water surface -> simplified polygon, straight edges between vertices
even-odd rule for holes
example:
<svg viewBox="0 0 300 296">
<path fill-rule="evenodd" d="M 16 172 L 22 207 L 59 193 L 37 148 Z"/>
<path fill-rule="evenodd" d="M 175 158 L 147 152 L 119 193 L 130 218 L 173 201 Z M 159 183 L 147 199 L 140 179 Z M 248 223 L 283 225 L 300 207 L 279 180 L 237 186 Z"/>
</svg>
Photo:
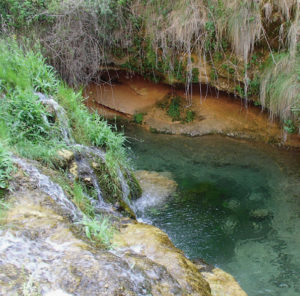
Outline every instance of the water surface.
<svg viewBox="0 0 300 296">
<path fill-rule="evenodd" d="M 207 262 L 215 265 L 234 275 L 249 296 L 282 296 L 300 296 L 300 154 L 276 149 L 270 146 L 250 143 L 217 136 L 210 136 L 195 138 L 176 136 L 153 134 L 138 128 L 131 128 L 127 132 L 130 139 L 135 165 L 140 169 L 162 172 L 171 172 L 178 185 L 178 192 L 163 205 L 146 209 L 141 215 L 168 233 L 173 243 L 191 259 L 204 258 Z"/>
</svg>

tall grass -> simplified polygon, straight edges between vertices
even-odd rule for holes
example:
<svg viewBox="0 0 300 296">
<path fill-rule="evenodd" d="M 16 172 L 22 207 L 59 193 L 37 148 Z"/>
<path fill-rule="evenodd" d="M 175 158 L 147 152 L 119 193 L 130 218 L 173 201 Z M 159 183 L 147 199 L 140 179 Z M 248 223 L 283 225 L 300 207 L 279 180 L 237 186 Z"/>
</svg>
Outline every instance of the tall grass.
<svg viewBox="0 0 300 296">
<path fill-rule="evenodd" d="M 300 126 L 300 118 L 299 114 L 300 104 L 300 56 L 299 52 L 296 56 L 293 56 L 289 53 L 284 53 L 276 55 L 276 65 L 270 60 L 262 74 L 260 94 L 260 101 L 262 105 L 270 110 L 272 116 L 277 116 L 284 121 L 292 119 Z"/>
<path fill-rule="evenodd" d="M 85 233 L 86 235 L 90 240 L 100 244 L 108 249 L 111 245 L 111 240 L 113 237 L 116 230 L 115 229 L 108 218 L 103 216 L 95 216 L 94 218 L 90 218 L 86 216 L 85 216 L 83 220 L 79 223 L 84 226 Z"/>
<path fill-rule="evenodd" d="M 10 153 L 6 147 L 0 142 L 0 191 L 8 188 L 9 181 L 12 177 L 12 173 L 14 172 L 14 168 Z M 0 196 L 1 198 L 1 193 Z"/>
<path fill-rule="evenodd" d="M 42 55 L 39 47 L 28 48 L 26 40 L 22 49 L 15 40 L 8 38 L 0 41 L 0 92 L 4 98 L 0 100 L 0 136 L 6 137 L 10 145 L 14 147 L 21 155 L 50 163 L 57 150 L 66 146 L 60 133 L 59 124 L 56 120 L 55 115 L 50 113 L 35 94 L 35 92 L 41 92 L 52 96 L 65 108 L 73 130 L 74 136 L 78 143 L 104 148 L 113 155 L 117 164 L 126 164 L 126 151 L 124 147 L 125 138 L 120 134 L 116 133 L 111 126 L 96 113 L 90 113 L 84 105 L 81 92 L 76 92 L 72 89 L 68 87 L 59 79 L 51 66 L 47 65 L 45 59 Z"/>
</svg>

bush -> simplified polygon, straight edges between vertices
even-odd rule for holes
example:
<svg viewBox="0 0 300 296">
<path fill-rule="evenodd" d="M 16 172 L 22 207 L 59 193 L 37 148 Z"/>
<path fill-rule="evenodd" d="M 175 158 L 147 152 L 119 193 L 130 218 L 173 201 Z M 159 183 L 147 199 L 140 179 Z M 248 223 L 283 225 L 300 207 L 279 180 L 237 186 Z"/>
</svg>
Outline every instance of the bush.
<svg viewBox="0 0 300 296">
<path fill-rule="evenodd" d="M 8 187 L 8 183 L 12 176 L 13 170 L 14 172 L 14 167 L 12 162 L 11 155 L 2 143 L 0 143 L 0 190 L 7 189 Z"/>
<path fill-rule="evenodd" d="M 143 123 L 144 113 L 137 113 L 135 114 L 134 115 L 134 122 L 138 124 L 142 124 Z"/>
<path fill-rule="evenodd" d="M 188 123 L 192 122 L 195 118 L 195 112 L 191 110 L 187 110 L 186 112 L 186 116 L 185 121 Z"/>
<path fill-rule="evenodd" d="M 180 98 L 181 97 L 177 96 L 173 98 L 172 98 L 169 106 L 167 110 L 167 114 L 172 118 L 172 121 L 179 121 L 180 119 L 180 109 L 181 105 L 180 102 Z"/>
</svg>

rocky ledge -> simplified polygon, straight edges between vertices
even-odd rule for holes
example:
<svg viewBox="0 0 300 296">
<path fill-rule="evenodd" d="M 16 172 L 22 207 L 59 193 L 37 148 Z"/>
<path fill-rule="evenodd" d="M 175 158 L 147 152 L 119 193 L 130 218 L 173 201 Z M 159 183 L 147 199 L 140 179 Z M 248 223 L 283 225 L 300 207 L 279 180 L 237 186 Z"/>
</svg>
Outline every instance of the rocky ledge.
<svg viewBox="0 0 300 296">
<path fill-rule="evenodd" d="M 185 257 L 183 253 L 175 247 L 164 232 L 153 226 L 140 223 L 128 218 L 121 218 L 119 214 L 113 217 L 114 225 L 119 229 L 115 234 L 110 249 L 99 248 L 93 241 L 87 239 L 76 221 L 80 214 L 70 203 L 64 200 L 65 196 L 51 195 L 51 186 L 55 186 L 56 191 L 62 195 L 60 186 L 48 180 L 46 176 L 42 175 L 44 179 L 43 184 L 23 171 L 19 164 L 18 171 L 14 177 L 8 199 L 10 206 L 4 218 L 1 222 L 0 235 L 0 262 L 1 266 L 0 279 L 0 295 L 95 295 L 199 295 L 205 296 L 216 295 L 228 295 L 228 285 L 238 287 L 237 292 L 229 295 L 246 295 L 232 277 L 223 272 L 221 276 L 226 283 L 215 285 L 217 275 L 204 277 L 197 266 Z M 224 280 L 224 273 L 228 277 Z"/>
</svg>

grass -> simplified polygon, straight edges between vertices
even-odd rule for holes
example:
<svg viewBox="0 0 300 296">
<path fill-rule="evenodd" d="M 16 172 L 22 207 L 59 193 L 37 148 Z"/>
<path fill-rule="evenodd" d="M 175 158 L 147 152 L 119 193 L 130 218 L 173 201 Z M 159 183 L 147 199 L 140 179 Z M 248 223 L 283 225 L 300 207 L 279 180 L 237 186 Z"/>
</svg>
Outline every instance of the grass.
<svg viewBox="0 0 300 296">
<path fill-rule="evenodd" d="M 111 126 L 96 113 L 90 113 L 83 103 L 84 100 L 80 91 L 76 92 L 67 86 L 59 79 L 51 66 L 47 65 L 41 53 L 38 45 L 32 49 L 28 49 L 26 40 L 24 43 L 24 48 L 19 47 L 16 40 L 9 38 L 0 40 L 0 92 L 4 96 L 0 103 L 0 136 L 6 137 L 9 143 L 19 154 L 51 164 L 51 159 L 57 151 L 66 145 L 63 140 L 59 127 L 59 122 L 55 122 L 55 115 L 50 113 L 47 109 L 39 100 L 34 92 L 40 92 L 53 96 L 65 109 L 72 128 L 73 136 L 78 143 L 104 148 L 112 155 L 116 165 L 127 165 L 127 160 L 126 150 L 124 147 L 125 137 L 121 134 L 117 133 L 115 127 Z"/>
<path fill-rule="evenodd" d="M 260 95 L 260 101 L 263 107 L 268 108 L 272 116 L 277 116 L 284 122 L 291 120 L 294 124 L 298 124 L 298 129 L 300 125 L 300 117 L 298 111 L 300 107 L 300 52 L 295 56 L 293 56 L 288 53 L 275 54 L 276 64 L 270 59 L 265 67 L 261 80 Z M 288 130 L 292 130 L 289 127 Z"/>
<path fill-rule="evenodd" d="M 95 215 L 94 208 L 91 203 L 91 202 L 88 197 L 88 193 L 86 189 L 81 183 L 75 182 L 74 181 L 73 188 L 73 200 L 76 205 L 87 217 L 94 218 Z"/>
<path fill-rule="evenodd" d="M 90 218 L 86 216 L 84 218 L 80 223 L 84 228 L 87 238 L 94 242 L 99 243 L 103 246 L 107 248 L 111 247 L 111 240 L 113 237 L 115 232 L 115 228 L 112 225 L 110 221 L 107 217 L 99 216 L 99 215 L 92 218 Z"/>
<path fill-rule="evenodd" d="M 0 191 L 3 190 L 8 189 L 9 183 L 9 181 L 12 177 L 12 175 L 15 169 L 14 168 L 10 153 L 6 147 L 0 142 Z M 1 198 L 1 193 L 0 196 Z"/>
<path fill-rule="evenodd" d="M 128 169 L 127 153 L 124 146 L 125 138 L 122 134 L 117 133 L 115 127 L 110 125 L 96 113 L 90 113 L 85 105 L 80 91 L 76 92 L 59 79 L 53 68 L 47 64 L 41 53 L 39 46 L 30 48 L 26 40 L 21 48 L 14 38 L 0 39 L 0 182 L 0 191 L 8 188 L 10 178 L 14 169 L 10 156 L 10 150 L 24 157 L 37 160 L 52 168 L 56 168 L 57 152 L 63 148 L 72 149 L 65 141 L 61 131 L 62 124 L 70 125 L 72 136 L 77 143 L 91 146 L 100 147 L 106 151 L 106 160 L 105 164 L 109 177 L 105 180 L 107 188 L 111 188 L 110 192 L 113 194 L 113 188 L 119 188 L 120 184 L 118 173 L 119 166 Z M 74 203 L 81 209 L 85 216 L 81 224 L 85 227 L 86 236 L 108 248 L 111 236 L 114 231 L 108 219 L 96 216 L 90 200 L 93 196 L 92 189 L 86 187 L 78 182 L 72 184 L 64 184 L 64 188 L 73 199 Z M 35 92 L 40 92 L 53 98 L 66 110 L 67 122 L 59 122 L 59 116 L 49 108 L 41 103 Z M 1 208 L 6 207 L 6 203 L 1 200 Z"/>
</svg>

